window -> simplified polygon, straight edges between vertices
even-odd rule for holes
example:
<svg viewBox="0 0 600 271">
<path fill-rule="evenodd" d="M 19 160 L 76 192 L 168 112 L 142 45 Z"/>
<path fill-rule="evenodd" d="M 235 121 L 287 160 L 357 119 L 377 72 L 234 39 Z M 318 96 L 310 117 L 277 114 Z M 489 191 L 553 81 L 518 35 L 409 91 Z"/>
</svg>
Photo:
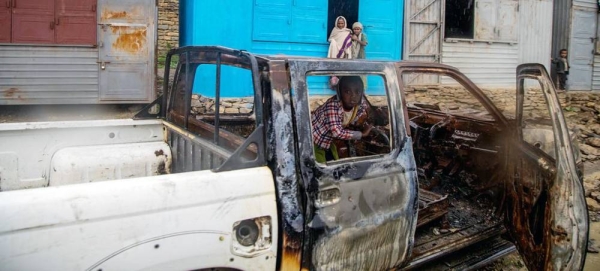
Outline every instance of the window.
<svg viewBox="0 0 600 271">
<path fill-rule="evenodd" d="M 540 149 L 550 156 L 554 158 L 556 157 L 555 143 L 552 120 L 549 112 L 541 86 L 537 80 L 527 78 L 522 80 L 520 84 L 523 88 L 523 104 L 521 124 L 522 126 L 522 136 L 523 140 L 532 146 Z"/>
<path fill-rule="evenodd" d="M 255 166 L 264 151 L 264 147 L 260 143 L 264 138 L 262 127 L 258 125 L 260 116 L 255 109 L 254 91 L 250 96 L 222 98 L 223 93 L 231 92 L 231 88 L 240 85 L 253 90 L 252 73 L 248 66 L 248 60 L 227 51 L 222 52 L 221 65 L 217 65 L 219 56 L 214 52 L 190 51 L 189 56 L 190 61 L 186 64 L 187 54 L 176 55 L 172 58 L 170 67 L 177 67 L 170 71 L 175 73 L 170 79 L 168 88 L 167 120 L 191 133 L 195 141 L 191 144 L 189 135 L 181 136 L 178 131 L 171 128 L 167 136 L 173 152 L 174 164 L 174 172 L 185 172 L 188 168 L 228 170 Z M 266 81 L 260 85 L 266 88 L 271 86 Z M 217 93 L 217 83 L 220 89 Z M 217 70 L 221 71 L 217 77 Z M 202 94 L 195 91 L 202 90 Z"/>
<path fill-rule="evenodd" d="M 46 0 L 10 1 L 6 0 L 7 4 L 0 7 L 0 43 L 53 44 L 95 45 L 97 40 L 96 35 L 96 0 Z"/>
<path fill-rule="evenodd" d="M 478 99 L 461 84 L 452 77 L 438 73 L 416 72 L 406 72 L 402 74 L 404 90 L 407 95 L 407 102 L 409 106 L 413 108 L 430 109 L 435 111 L 439 111 L 455 116 L 462 116 L 476 119 L 484 121 L 494 121 L 494 118 Z M 444 129 L 450 123 L 440 123 Z M 453 121 L 448 118 L 448 122 Z"/>
<path fill-rule="evenodd" d="M 388 98 L 383 76 L 379 75 L 352 75 L 336 76 L 309 74 L 306 79 L 308 84 L 309 106 L 311 114 L 311 130 L 315 157 L 318 163 L 337 163 L 336 159 L 340 161 L 365 157 L 379 156 L 387 154 L 391 151 L 392 133 L 390 122 Z M 332 81 L 340 80 L 336 89 L 340 88 L 339 94 L 330 89 L 330 95 L 321 95 L 322 84 L 330 85 Z M 384 90 L 372 90 L 368 88 L 361 94 L 347 85 L 361 86 L 381 86 Z M 350 102 L 357 104 L 348 111 L 341 108 L 343 97 L 349 97 Z M 334 117 L 340 129 L 335 131 L 331 130 Z M 365 132 L 367 127 L 372 127 L 369 132 Z M 340 137 L 331 135 L 336 132 Z M 366 133 L 366 135 L 360 135 L 356 134 Z"/>
<path fill-rule="evenodd" d="M 327 31 L 327 13 L 328 7 L 327 0 L 255 0 L 254 4 L 253 39 L 257 41 L 301 42 L 306 43 L 324 43 L 327 39 L 326 35 Z M 317 29 L 322 29 L 322 31 L 314 31 Z"/>
<path fill-rule="evenodd" d="M 445 23 L 445 38 L 458 39 L 470 39 L 482 41 L 517 42 L 518 38 L 518 17 L 519 5 L 518 0 L 446 0 Z"/>
<path fill-rule="evenodd" d="M 473 0 L 466 1 L 454 0 L 446 0 L 445 23 L 445 38 L 464 38 L 468 39 L 473 38 L 474 14 L 474 5 Z"/>
</svg>

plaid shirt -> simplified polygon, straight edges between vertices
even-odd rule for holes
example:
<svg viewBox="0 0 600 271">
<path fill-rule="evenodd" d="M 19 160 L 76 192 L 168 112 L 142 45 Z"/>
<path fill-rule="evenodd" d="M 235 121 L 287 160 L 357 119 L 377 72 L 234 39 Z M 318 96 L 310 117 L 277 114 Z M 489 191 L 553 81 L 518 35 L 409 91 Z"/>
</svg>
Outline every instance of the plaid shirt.
<svg viewBox="0 0 600 271">
<path fill-rule="evenodd" d="M 353 130 L 345 129 L 342 124 L 343 120 L 344 110 L 341 101 L 335 96 L 330 98 L 322 105 L 315 110 L 312 117 L 313 141 L 315 145 L 325 150 L 329 149 L 331 143 L 334 138 L 345 140 L 349 140 L 353 138 Z M 354 119 L 350 120 L 349 124 L 354 124 L 361 116 L 366 114 L 366 110 L 368 106 L 365 99 L 363 98 Z"/>
</svg>

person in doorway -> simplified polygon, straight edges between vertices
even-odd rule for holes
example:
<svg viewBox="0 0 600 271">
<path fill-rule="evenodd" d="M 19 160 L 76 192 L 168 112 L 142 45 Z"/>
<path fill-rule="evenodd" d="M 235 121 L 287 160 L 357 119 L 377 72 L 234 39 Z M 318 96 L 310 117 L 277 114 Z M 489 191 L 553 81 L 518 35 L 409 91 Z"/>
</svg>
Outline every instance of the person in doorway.
<svg viewBox="0 0 600 271">
<path fill-rule="evenodd" d="M 340 79 L 337 89 L 337 94 L 330 98 L 322 105 L 315 110 L 312 117 L 312 133 L 315 157 L 316 161 L 322 163 L 333 160 L 339 159 L 336 146 L 332 143 L 334 139 L 349 140 L 359 140 L 367 135 L 371 132 L 372 126 L 365 124 L 360 131 L 347 129 L 349 125 L 358 125 L 358 120 L 367 114 L 368 103 L 364 97 L 364 88 L 362 80 L 359 76 L 345 76 Z"/>
<path fill-rule="evenodd" d="M 328 41 L 330 43 L 327 58 L 343 58 L 350 59 L 352 56 L 351 48 L 352 46 L 351 30 L 347 28 L 347 24 L 346 19 L 342 16 L 338 16 L 335 21 L 336 25 L 331 32 Z M 338 83 L 338 77 L 332 76 L 329 82 L 330 88 L 334 89 Z"/>
<path fill-rule="evenodd" d="M 365 59 L 365 48 L 368 43 L 367 35 L 363 31 L 363 25 L 359 22 L 355 22 L 352 26 L 353 33 L 351 37 L 352 41 L 352 59 Z M 366 76 L 360 76 L 366 89 L 368 85 Z"/>
<path fill-rule="evenodd" d="M 556 64 L 557 82 L 557 86 L 559 90 L 565 90 L 566 86 L 566 82 L 568 79 L 567 77 L 569 73 L 569 68 L 568 58 L 567 60 L 568 53 L 567 49 L 561 49 L 559 52 L 559 58 L 557 59 L 551 59 L 553 64 Z"/>
<path fill-rule="evenodd" d="M 351 37 L 352 41 L 352 58 L 355 59 L 365 59 L 365 48 L 368 44 L 368 41 L 367 36 L 363 31 L 363 25 L 359 22 L 355 22 L 352 27 L 353 33 Z"/>
<path fill-rule="evenodd" d="M 327 57 L 330 58 L 352 58 L 351 50 L 352 42 L 351 34 L 351 30 L 347 28 L 347 24 L 346 19 L 342 16 L 338 16 L 336 19 L 336 25 L 333 29 L 329 37 L 328 41 L 330 44 Z"/>
</svg>

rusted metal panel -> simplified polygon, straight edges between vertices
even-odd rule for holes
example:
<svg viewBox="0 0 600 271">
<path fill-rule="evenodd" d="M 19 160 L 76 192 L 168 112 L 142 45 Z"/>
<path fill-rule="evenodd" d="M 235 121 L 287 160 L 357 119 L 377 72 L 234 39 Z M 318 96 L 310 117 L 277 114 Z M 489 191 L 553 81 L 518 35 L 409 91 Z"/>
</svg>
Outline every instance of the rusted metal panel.
<svg viewBox="0 0 600 271">
<path fill-rule="evenodd" d="M 467 42 L 444 42 L 443 47 L 443 54 L 442 63 L 457 67 L 476 84 L 483 87 L 514 87 L 515 83 L 515 69 L 519 62 L 519 44 L 498 43 L 476 42 L 471 43 Z"/>
<path fill-rule="evenodd" d="M 19 43 L 49 44 L 54 42 L 54 30 L 55 26 L 54 17 L 55 0 L 37 0 L 23 1 L 13 0 L 12 5 L 12 43 Z"/>
<path fill-rule="evenodd" d="M 99 4 L 99 42 L 100 90 L 100 101 L 151 101 L 155 98 L 154 85 L 154 75 L 153 71 L 156 42 L 156 9 L 154 0 L 129 0 L 125 1 L 109 0 L 101 0 Z"/>
<path fill-rule="evenodd" d="M 96 45 L 97 41 L 97 25 L 96 21 L 97 5 L 97 0 L 56 0 L 55 36 L 56 36 L 56 44 L 71 44 Z"/>
<path fill-rule="evenodd" d="M 550 67 L 550 56 L 552 56 L 552 18 L 553 0 L 520 0 L 519 23 L 519 63 L 542 63 L 548 70 Z"/>
<path fill-rule="evenodd" d="M 11 28 L 12 14 L 11 10 L 12 0 L 2 0 L 4 1 L 0 1 L 0 42 L 3 43 L 7 43 L 11 41 Z"/>
<path fill-rule="evenodd" d="M 0 104 L 63 104 L 94 103 L 98 102 L 98 84 L 97 49 L 90 47 L 55 47 L 35 46 L 1 45 L 0 50 Z"/>
<path fill-rule="evenodd" d="M 439 63 L 441 58 L 441 40 L 443 36 L 443 16 L 445 0 L 421 1 L 423 0 L 409 0 L 405 2 L 406 17 L 405 18 L 406 34 L 403 59 L 415 61 L 434 62 Z"/>
</svg>

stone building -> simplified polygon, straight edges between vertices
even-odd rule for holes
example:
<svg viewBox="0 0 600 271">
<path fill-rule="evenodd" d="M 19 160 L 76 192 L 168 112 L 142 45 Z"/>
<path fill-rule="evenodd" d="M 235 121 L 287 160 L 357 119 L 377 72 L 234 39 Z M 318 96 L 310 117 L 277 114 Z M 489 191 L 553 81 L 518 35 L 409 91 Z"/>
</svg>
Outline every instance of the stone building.
<svg viewBox="0 0 600 271">
<path fill-rule="evenodd" d="M 167 51 L 171 48 L 176 48 L 179 44 L 179 0 L 158 0 L 158 43 L 157 41 L 158 48 L 158 57 L 165 55 Z"/>
</svg>

